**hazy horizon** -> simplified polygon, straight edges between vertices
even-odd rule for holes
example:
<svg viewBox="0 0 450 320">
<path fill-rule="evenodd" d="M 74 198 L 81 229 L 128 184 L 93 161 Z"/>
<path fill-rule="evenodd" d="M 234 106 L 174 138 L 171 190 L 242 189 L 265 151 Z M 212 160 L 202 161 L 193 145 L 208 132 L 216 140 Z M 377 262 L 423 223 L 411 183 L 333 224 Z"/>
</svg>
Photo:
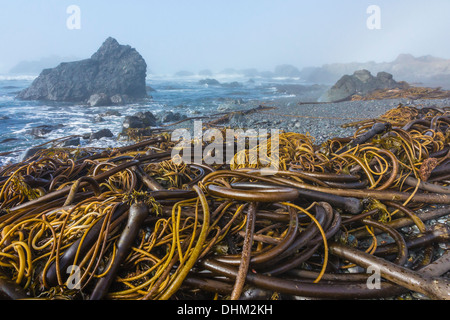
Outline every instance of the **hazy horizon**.
<svg viewBox="0 0 450 320">
<path fill-rule="evenodd" d="M 391 62 L 400 54 L 411 54 L 416 57 L 430 55 L 446 59 L 450 58 L 445 32 L 450 29 L 450 22 L 447 18 L 450 7 L 450 1 L 436 0 L 426 3 L 422 1 L 352 0 L 336 1 L 326 0 L 311 2 L 292 0 L 277 1 L 271 0 L 249 0 L 238 3 L 199 0 L 185 1 L 145 1 L 133 0 L 128 2 L 44 0 L 29 1 L 19 0 L 13 2 L 0 0 L 1 7 L 0 20 L 0 39 L 3 48 L 0 52 L 0 74 L 5 74 L 21 61 L 36 61 L 53 56 L 87 58 L 95 52 L 107 37 L 114 37 L 119 43 L 133 46 L 146 60 L 149 71 L 154 74 L 172 74 L 183 69 L 195 73 L 206 68 L 216 73 L 228 68 L 241 69 L 255 68 L 260 71 L 273 70 L 276 65 L 289 64 L 300 69 L 332 63 L 367 62 Z M 371 16 L 366 10 L 371 4 L 380 7 L 381 29 L 368 29 L 366 22 Z M 71 14 L 65 12 L 70 5 L 77 5 L 80 9 L 80 29 L 69 30 L 66 23 Z"/>
</svg>

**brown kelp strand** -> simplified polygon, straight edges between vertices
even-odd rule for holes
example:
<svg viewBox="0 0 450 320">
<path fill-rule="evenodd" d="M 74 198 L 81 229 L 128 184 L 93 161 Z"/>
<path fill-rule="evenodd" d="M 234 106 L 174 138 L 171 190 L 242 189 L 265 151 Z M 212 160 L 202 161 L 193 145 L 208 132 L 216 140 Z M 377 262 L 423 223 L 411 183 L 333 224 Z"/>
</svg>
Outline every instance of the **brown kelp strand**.
<svg viewBox="0 0 450 320">
<path fill-rule="evenodd" d="M 255 145 L 236 136 L 223 143 L 235 149 L 230 161 L 209 163 L 205 158 L 220 155 L 205 142 L 191 141 L 191 146 L 202 151 L 201 161 L 179 161 L 181 157 L 172 157 L 179 141 L 171 141 L 168 131 L 136 132 L 129 146 L 109 149 L 91 149 L 50 148 L 39 150 L 32 158 L 0 168 L 0 296 L 7 299 L 151 300 L 186 299 L 291 299 L 295 297 L 319 299 L 347 299 L 424 297 L 428 299 L 449 299 L 450 293 L 446 274 L 450 269 L 448 254 L 450 202 L 449 181 L 450 117 L 446 108 L 417 108 L 400 105 L 378 118 L 346 125 L 356 128 L 353 136 L 331 138 L 318 146 L 309 134 L 279 132 L 277 153 L 269 134 Z M 224 133 L 227 128 L 209 122 L 208 127 Z"/>
</svg>

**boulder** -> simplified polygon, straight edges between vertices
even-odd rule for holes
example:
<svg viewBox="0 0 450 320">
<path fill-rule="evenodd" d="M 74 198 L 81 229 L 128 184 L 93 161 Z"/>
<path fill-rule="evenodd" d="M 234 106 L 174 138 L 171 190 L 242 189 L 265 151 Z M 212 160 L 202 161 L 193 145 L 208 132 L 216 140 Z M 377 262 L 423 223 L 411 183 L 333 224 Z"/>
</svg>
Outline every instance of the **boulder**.
<svg viewBox="0 0 450 320">
<path fill-rule="evenodd" d="M 123 122 L 122 127 L 123 129 L 122 134 L 126 134 L 127 129 L 141 129 L 150 127 L 155 126 L 157 126 L 157 120 L 155 116 L 150 112 L 139 112 L 131 116 L 126 116 Z"/>
<path fill-rule="evenodd" d="M 78 146 L 81 144 L 80 137 L 73 137 L 75 138 L 71 138 L 65 141 L 64 142 L 62 145 L 63 147 Z"/>
<path fill-rule="evenodd" d="M 22 152 L 20 156 L 19 157 L 19 162 L 21 162 L 25 161 L 30 158 L 34 156 L 35 154 L 41 150 L 42 150 L 46 149 L 42 147 L 31 147 Z"/>
<path fill-rule="evenodd" d="M 65 125 L 60 124 L 56 125 L 43 125 L 35 127 L 32 128 L 28 133 L 36 137 L 40 137 L 44 136 L 49 133 L 55 130 L 62 128 Z"/>
<path fill-rule="evenodd" d="M 17 98 L 24 100 L 41 100 L 62 101 L 84 103 L 94 94 L 105 94 L 109 97 L 119 94 L 128 96 L 132 99 L 138 99 L 147 98 L 146 85 L 146 81 L 147 66 L 145 61 L 139 53 L 133 48 L 127 45 L 121 45 L 113 38 L 109 37 L 96 52 L 88 59 L 78 61 L 63 63 L 52 69 L 44 69 L 41 73 L 33 82 L 30 87 L 23 90 L 18 94 Z"/>
<path fill-rule="evenodd" d="M 355 94 L 363 96 L 376 90 L 400 88 L 404 86 L 404 82 L 397 82 L 394 80 L 392 75 L 386 72 L 379 72 L 375 78 L 368 70 L 361 70 L 355 71 L 353 75 L 345 75 L 340 79 L 318 100 L 321 102 L 332 102 L 349 100 Z"/>
<path fill-rule="evenodd" d="M 123 95 L 117 94 L 110 97 L 110 99 L 111 103 L 115 105 L 124 105 L 126 102 L 126 100 Z"/>
<path fill-rule="evenodd" d="M 108 129 L 102 129 L 102 130 L 92 133 L 91 134 L 89 139 L 92 141 L 92 140 L 96 140 L 100 139 L 104 137 L 114 137 L 113 133 Z"/>
<path fill-rule="evenodd" d="M 186 116 L 181 114 L 177 112 L 175 113 L 171 111 L 163 111 L 157 115 L 157 119 L 162 123 L 167 123 L 179 121 L 187 118 Z"/>
<path fill-rule="evenodd" d="M 104 117 L 113 116 L 121 116 L 121 113 L 117 110 L 109 110 L 104 113 L 98 115 Z"/>
<path fill-rule="evenodd" d="M 90 107 L 102 106 L 106 106 L 111 104 L 112 100 L 104 93 L 97 93 L 92 95 L 91 95 L 88 101 L 88 105 L 92 106 Z"/>
</svg>

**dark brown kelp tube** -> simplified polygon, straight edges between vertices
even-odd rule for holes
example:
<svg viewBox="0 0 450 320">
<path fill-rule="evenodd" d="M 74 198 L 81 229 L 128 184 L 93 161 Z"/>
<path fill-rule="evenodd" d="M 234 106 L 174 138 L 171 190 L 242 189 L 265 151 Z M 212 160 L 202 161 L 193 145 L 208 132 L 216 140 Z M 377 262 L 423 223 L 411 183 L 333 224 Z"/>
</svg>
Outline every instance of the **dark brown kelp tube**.
<svg viewBox="0 0 450 320">
<path fill-rule="evenodd" d="M 98 149 L 49 148 L 38 151 L 32 158 L 0 168 L 0 299 L 180 300 L 319 299 L 402 299 L 407 298 L 449 300 L 449 281 L 444 276 L 450 269 L 448 249 L 450 204 L 449 152 L 450 145 L 448 108 L 419 109 L 400 105 L 378 118 L 345 125 L 356 129 L 352 136 L 331 138 L 318 146 L 310 135 L 291 132 L 280 132 L 278 154 L 271 153 L 270 138 L 239 151 L 226 164 L 212 164 L 204 160 L 187 163 L 171 157 L 178 143 L 171 141 L 165 129 L 135 134 L 136 142 L 120 148 Z M 379 271 L 379 289 L 373 291 L 368 284 L 373 278 L 373 268 Z M 191 140 L 191 144 L 211 156 L 207 144 Z M 207 125 L 225 134 L 226 129 L 212 122 Z M 235 136 L 228 144 L 236 147 L 238 142 Z M 255 161 L 253 151 L 262 156 Z"/>
<path fill-rule="evenodd" d="M 110 270 L 105 277 L 100 278 L 90 296 L 90 300 L 100 300 L 106 295 L 110 286 L 116 275 L 118 270 L 124 259 L 129 252 L 130 248 L 135 240 L 143 222 L 149 213 L 149 209 L 147 205 L 143 203 L 136 203 L 131 206 L 128 215 L 128 220 L 117 244 L 117 253 L 111 265 Z"/>
</svg>

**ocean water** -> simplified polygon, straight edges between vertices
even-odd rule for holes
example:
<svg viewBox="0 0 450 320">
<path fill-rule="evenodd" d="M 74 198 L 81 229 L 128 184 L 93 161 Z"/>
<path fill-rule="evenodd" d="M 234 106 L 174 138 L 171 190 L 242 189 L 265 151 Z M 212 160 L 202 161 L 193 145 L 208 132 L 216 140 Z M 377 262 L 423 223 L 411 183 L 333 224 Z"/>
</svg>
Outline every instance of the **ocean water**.
<svg viewBox="0 0 450 320">
<path fill-rule="evenodd" d="M 153 97 L 148 101 L 121 106 L 91 107 L 79 104 L 42 101 L 22 101 L 15 98 L 18 92 L 30 86 L 35 76 L 0 76 L 0 166 L 17 161 L 25 149 L 59 138 L 95 132 L 105 128 L 110 129 L 117 138 L 121 130 L 124 117 L 140 111 L 150 111 L 155 114 L 162 111 L 170 111 L 180 113 L 190 117 L 214 114 L 225 111 L 229 105 L 237 101 L 245 102 L 251 100 L 269 101 L 281 97 L 286 97 L 286 94 L 278 92 L 276 88 L 276 84 L 305 84 L 299 79 L 285 79 L 281 78 L 269 79 L 251 79 L 240 76 L 220 75 L 211 76 L 222 84 L 237 82 L 241 85 L 237 87 L 223 85 L 219 86 L 203 85 L 198 82 L 206 77 L 195 76 L 191 77 L 151 76 L 147 81 L 147 85 L 156 90 L 148 93 Z M 115 138 L 103 138 L 93 142 L 81 139 L 82 146 L 114 147 L 126 143 Z M 30 134 L 32 128 L 44 125 L 60 126 L 40 139 Z M 113 110 L 118 111 L 121 116 L 111 116 L 103 117 L 104 121 L 96 123 L 95 119 L 98 115 Z"/>
</svg>

